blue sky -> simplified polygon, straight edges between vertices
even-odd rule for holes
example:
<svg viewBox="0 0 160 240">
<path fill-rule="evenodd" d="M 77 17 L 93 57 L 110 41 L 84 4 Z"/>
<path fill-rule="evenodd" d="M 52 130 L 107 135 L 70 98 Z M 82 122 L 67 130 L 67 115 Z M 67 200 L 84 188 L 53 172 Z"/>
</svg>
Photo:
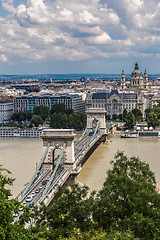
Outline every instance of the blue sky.
<svg viewBox="0 0 160 240">
<path fill-rule="evenodd" d="M 160 2 L 157 0 L 122 0 L 120 1 L 114 0 L 19 0 L 0 0 L 0 74 L 19 74 L 50 73 L 121 73 L 122 69 L 127 73 L 132 73 L 136 59 L 139 63 L 142 74 L 146 68 L 148 74 L 156 73 L 160 73 Z"/>
</svg>

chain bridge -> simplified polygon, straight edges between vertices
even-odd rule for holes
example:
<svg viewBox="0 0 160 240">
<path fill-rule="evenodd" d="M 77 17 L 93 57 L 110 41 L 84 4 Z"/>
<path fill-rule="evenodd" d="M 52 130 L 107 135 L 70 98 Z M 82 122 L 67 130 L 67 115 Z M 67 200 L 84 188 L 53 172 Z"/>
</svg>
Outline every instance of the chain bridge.
<svg viewBox="0 0 160 240">
<path fill-rule="evenodd" d="M 73 129 L 46 129 L 41 137 L 42 137 L 43 141 L 43 146 L 46 147 L 45 151 L 41 160 L 40 161 L 32 178 L 25 188 L 17 197 L 19 201 L 23 204 L 32 205 L 37 205 L 43 201 L 47 206 L 52 202 L 54 195 L 58 188 L 58 186 L 61 186 L 65 184 L 70 184 L 80 172 L 82 166 L 87 159 L 100 143 L 105 141 L 108 134 L 108 129 L 106 128 L 105 115 L 105 109 L 90 109 L 86 112 L 87 116 L 87 124 L 86 128 L 81 136 L 75 141 L 76 134 Z"/>
</svg>

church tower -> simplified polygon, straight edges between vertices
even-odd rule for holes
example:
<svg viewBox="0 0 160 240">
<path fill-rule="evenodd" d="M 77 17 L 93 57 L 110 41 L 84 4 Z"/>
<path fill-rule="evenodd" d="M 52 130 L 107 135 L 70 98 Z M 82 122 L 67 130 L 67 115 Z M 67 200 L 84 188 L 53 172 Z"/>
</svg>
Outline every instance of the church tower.
<svg viewBox="0 0 160 240">
<path fill-rule="evenodd" d="M 143 75 L 144 83 L 144 87 L 145 89 L 148 88 L 148 78 L 147 73 L 145 68 L 144 77 Z"/>
<path fill-rule="evenodd" d="M 124 70 L 122 70 L 121 79 L 120 85 L 121 89 L 125 89 L 126 88 L 125 77 Z"/>
<path fill-rule="evenodd" d="M 143 79 L 142 74 L 142 73 L 139 69 L 138 62 L 136 61 L 134 70 L 133 71 L 131 75 L 130 83 L 130 87 L 132 88 L 143 89 L 144 87 Z"/>
</svg>

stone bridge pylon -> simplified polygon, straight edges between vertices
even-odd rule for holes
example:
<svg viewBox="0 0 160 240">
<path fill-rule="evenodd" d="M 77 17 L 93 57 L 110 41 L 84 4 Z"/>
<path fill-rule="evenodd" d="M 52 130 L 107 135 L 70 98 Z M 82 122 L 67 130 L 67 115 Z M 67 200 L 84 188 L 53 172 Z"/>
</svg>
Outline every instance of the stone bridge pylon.
<svg viewBox="0 0 160 240">
<path fill-rule="evenodd" d="M 54 163 L 55 153 L 56 149 L 59 149 L 59 152 L 64 146 L 64 155 L 62 159 L 64 165 L 70 165 L 70 167 L 74 168 L 75 157 L 74 146 L 74 138 L 76 134 L 75 135 L 74 129 L 46 129 L 45 128 L 44 133 L 41 137 L 43 140 L 43 146 L 45 146 L 45 148 L 48 144 L 49 143 L 53 150 L 52 153 L 52 160 Z M 65 147 L 64 145 L 65 143 Z"/>
<path fill-rule="evenodd" d="M 88 108 L 86 112 L 87 118 L 87 126 L 88 130 L 94 130 L 95 123 L 99 121 L 99 127 L 100 131 L 104 133 L 104 135 L 107 131 L 106 126 L 105 116 L 106 110 L 102 108 Z"/>
</svg>

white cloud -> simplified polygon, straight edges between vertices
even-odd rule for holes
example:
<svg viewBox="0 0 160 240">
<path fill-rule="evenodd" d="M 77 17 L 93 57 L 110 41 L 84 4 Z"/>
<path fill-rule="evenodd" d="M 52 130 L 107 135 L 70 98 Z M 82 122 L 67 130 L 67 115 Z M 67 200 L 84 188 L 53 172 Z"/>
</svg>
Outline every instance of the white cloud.
<svg viewBox="0 0 160 240">
<path fill-rule="evenodd" d="M 97 44 L 106 44 L 111 41 L 111 40 L 110 36 L 106 33 L 105 32 L 101 34 L 101 35 L 89 38 L 88 40 L 90 43 Z"/>
<path fill-rule="evenodd" d="M 0 61 L 5 62 L 9 61 L 8 60 L 7 57 L 3 54 L 1 54 L 0 57 Z"/>
<path fill-rule="evenodd" d="M 60 12 L 60 18 L 58 19 L 65 21 L 63 22 L 67 21 L 68 22 L 73 21 L 73 14 L 70 10 L 64 9 L 61 11 Z"/>
<path fill-rule="evenodd" d="M 2 7 L 9 12 L 14 12 L 15 10 L 15 8 L 13 4 L 13 0 L 1 0 L 2 2 Z"/>
<path fill-rule="evenodd" d="M 84 12 L 79 13 L 80 19 L 81 22 L 84 23 L 90 24 L 95 23 L 101 22 L 100 21 L 100 19 L 99 18 L 94 16 L 89 12 L 86 10 L 82 11 Z"/>
<path fill-rule="evenodd" d="M 11 13 L 6 17 L 0 19 L 0 30 L 1 34 L 0 45 L 0 60 L 7 61 L 15 57 L 20 57 L 27 61 L 34 60 L 38 60 L 50 58 L 65 59 L 72 61 L 77 61 L 98 56 L 107 58 L 116 55 L 123 56 L 136 55 L 137 53 L 145 54 L 145 50 L 149 54 L 153 51 L 155 52 L 157 47 L 160 42 L 160 4 L 158 0 L 152 0 L 152 2 L 148 0 L 123 0 L 119 1 L 115 0 L 67 0 L 57 0 L 53 1 L 49 0 L 28 0 L 26 4 L 24 2 L 15 8 L 13 0 L 2 0 L 2 6 Z"/>
</svg>

